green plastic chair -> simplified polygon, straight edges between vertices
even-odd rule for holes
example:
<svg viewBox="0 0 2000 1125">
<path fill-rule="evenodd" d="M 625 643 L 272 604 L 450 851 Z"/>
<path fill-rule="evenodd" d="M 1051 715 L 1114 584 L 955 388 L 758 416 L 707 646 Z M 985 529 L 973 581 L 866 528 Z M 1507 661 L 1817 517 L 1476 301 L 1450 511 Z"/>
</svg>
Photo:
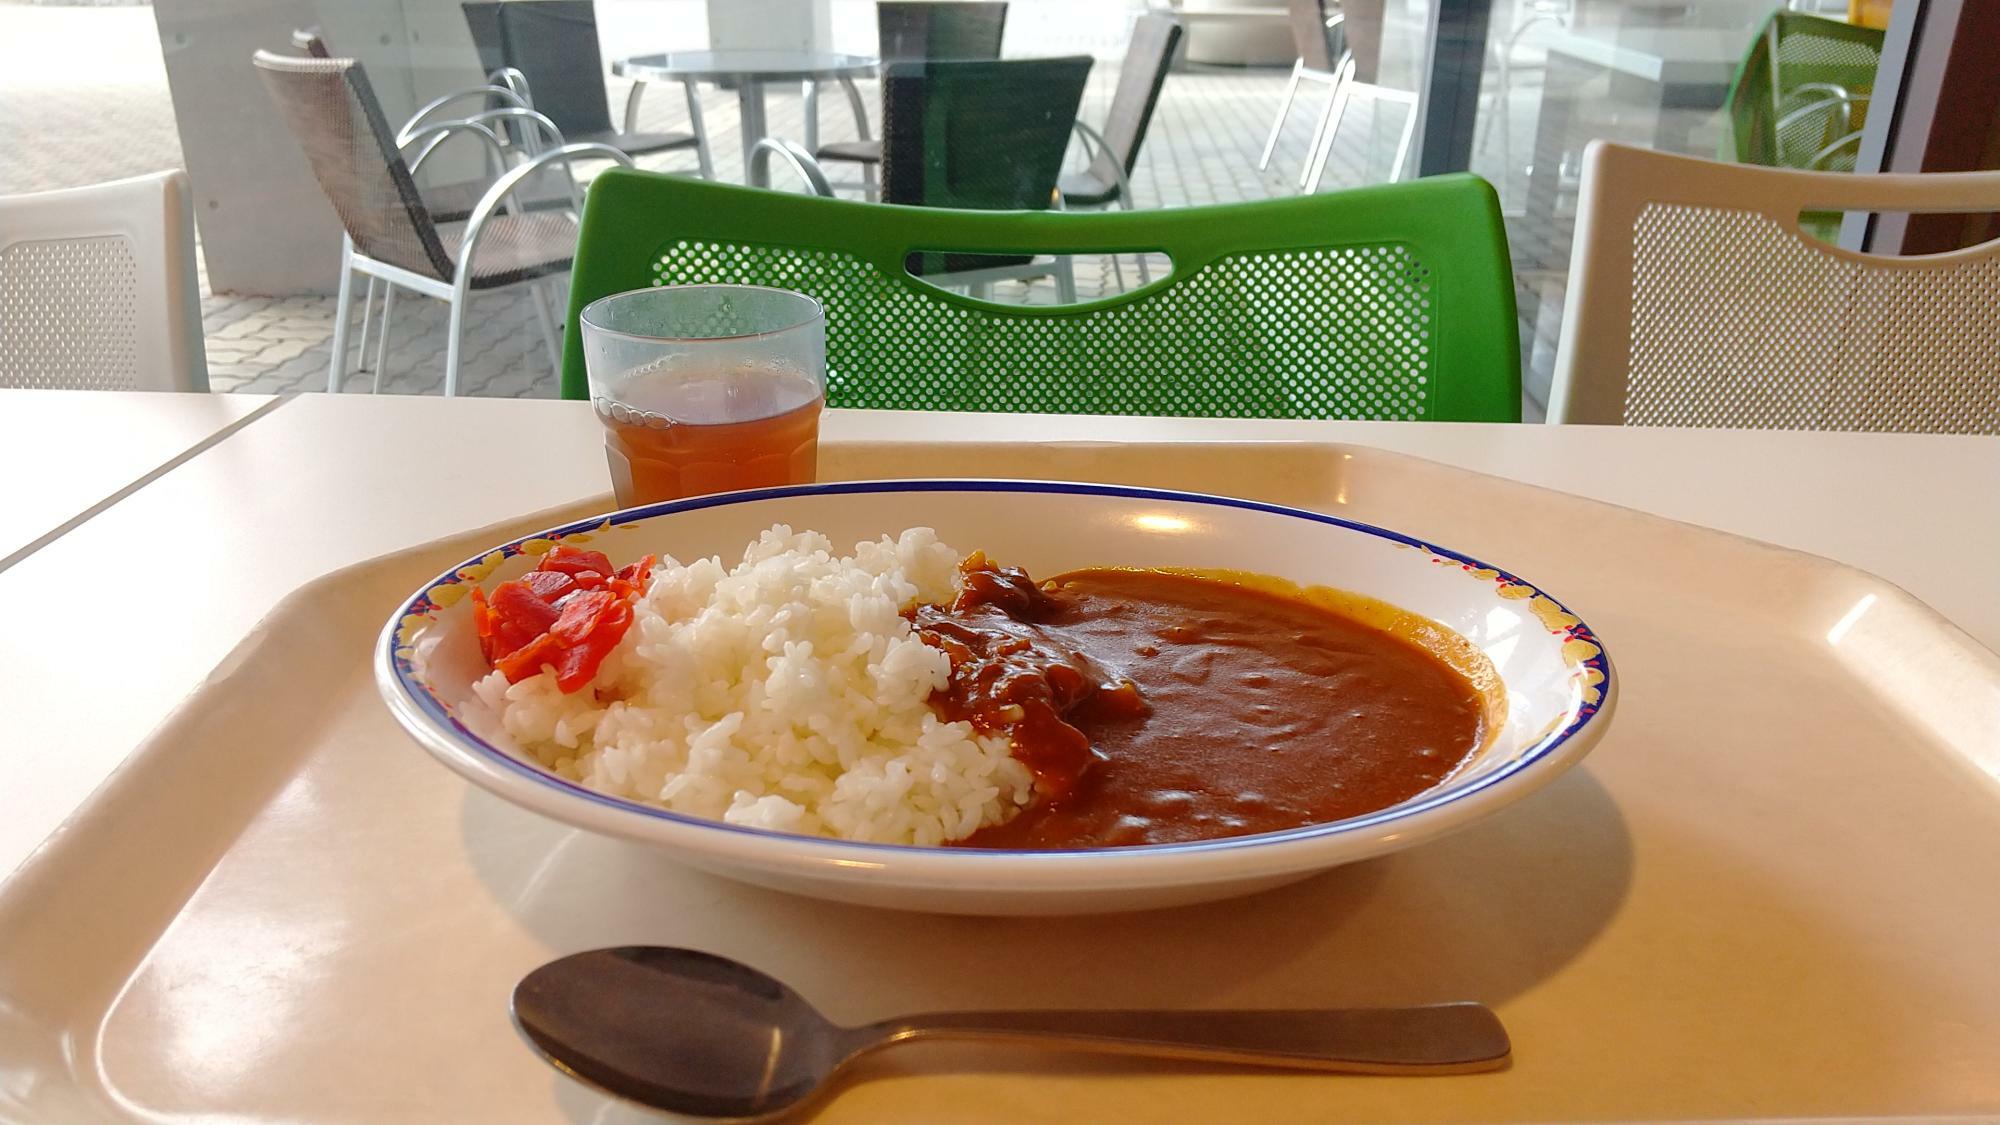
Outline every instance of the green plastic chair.
<svg viewBox="0 0 2000 1125">
<path fill-rule="evenodd" d="M 1751 45 L 1733 81 L 1727 101 L 1731 129 L 1722 155 L 1740 163 L 1823 171 L 1853 171 L 1886 33 L 1806 13 L 1781 10 L 1774 12 Z"/>
<path fill-rule="evenodd" d="M 744 282 L 801 291 L 822 300 L 827 312 L 828 403 L 837 407 L 1175 416 L 1519 421 L 1519 344 L 1509 259 L 1497 197 L 1488 183 L 1469 175 L 1229 206 L 1123 212 L 991 212 L 897 206 L 758 190 L 614 168 L 600 174 L 589 189 L 574 266 L 562 389 L 569 399 L 588 395 L 577 314 L 599 296 L 652 285 Z M 986 253 L 1092 254 L 1164 251 L 1173 259 L 1169 276 L 1119 296 L 1062 307 L 1005 306 L 940 289 L 905 272 L 910 254 L 941 250 Z"/>
</svg>

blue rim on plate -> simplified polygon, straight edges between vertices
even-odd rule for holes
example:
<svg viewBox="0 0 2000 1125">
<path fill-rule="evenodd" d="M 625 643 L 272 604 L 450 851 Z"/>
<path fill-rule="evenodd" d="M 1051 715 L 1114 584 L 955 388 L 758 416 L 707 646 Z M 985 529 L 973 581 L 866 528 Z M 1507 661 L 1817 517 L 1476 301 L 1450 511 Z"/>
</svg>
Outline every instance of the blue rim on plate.
<svg viewBox="0 0 2000 1125">
<path fill-rule="evenodd" d="M 1445 805 L 1486 789 L 1546 759 L 1584 728 L 1613 694 L 1613 673 L 1608 653 L 1590 626 L 1542 588 L 1476 558 L 1382 527 L 1294 507 L 1203 493 L 1119 485 L 1030 480 L 933 478 L 820 483 L 742 491 L 658 503 L 587 518 L 525 536 L 461 562 L 430 581 L 400 607 L 382 636 L 382 655 L 406 699 L 425 715 L 456 732 L 464 743 L 495 764 L 558 791 L 603 806 L 673 823 L 763 838 L 793 838 L 827 846 L 869 852 L 949 854 L 977 863 L 977 857 L 1010 858 L 1218 852 L 1338 835 L 1373 828 Z M 397 623 L 442 609 L 430 596 L 435 589 L 479 581 L 461 574 L 500 553 L 502 561 L 520 555 L 524 544 L 603 529 L 667 514 L 809 495 L 891 493 L 896 492 L 996 492 L 1100 496 L 1227 507 L 1283 516 L 1360 532 L 1458 562 L 1467 569 L 1490 571 L 1503 582 L 1529 587 L 1576 621 L 1566 635 L 1591 642 L 1598 651 L 1580 664 L 1600 673 L 1598 701 L 1580 701 L 1571 720 L 1493 771 L 1460 788 L 1438 790 L 1429 796 L 1344 820 L 1246 836 L 1115 848 L 995 849 L 879 843 L 788 833 L 686 814 L 606 794 L 568 780 L 495 747 L 463 725 L 423 683 L 414 669 L 409 649 L 399 644 Z"/>
</svg>

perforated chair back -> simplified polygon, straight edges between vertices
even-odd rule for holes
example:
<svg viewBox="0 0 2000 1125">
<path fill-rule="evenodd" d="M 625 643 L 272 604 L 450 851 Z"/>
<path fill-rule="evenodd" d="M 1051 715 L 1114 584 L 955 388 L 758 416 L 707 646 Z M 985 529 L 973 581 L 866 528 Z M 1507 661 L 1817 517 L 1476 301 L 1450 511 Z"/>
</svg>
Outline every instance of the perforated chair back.
<svg viewBox="0 0 2000 1125">
<path fill-rule="evenodd" d="M 208 383 L 194 255 L 193 211 L 186 174 L 177 170 L 75 189 L 0 198 L 0 388 L 207 391 Z"/>
<path fill-rule="evenodd" d="M 252 59 L 280 112 L 303 149 L 313 173 L 354 244 L 363 255 L 430 277 L 450 279 L 454 267 L 418 192 L 361 65 L 353 59 L 287 57 L 259 50 Z"/>
<path fill-rule="evenodd" d="M 1810 14 L 1781 9 L 1773 13 L 1750 46 L 1732 84 L 1727 100 L 1730 150 L 1738 162 L 1774 167 L 1853 171 L 1859 144 L 1836 145 L 1844 137 L 1858 135 L 1865 122 L 1886 33 Z"/>
<path fill-rule="evenodd" d="M 1519 420 L 1519 352 L 1511 273 L 1497 198 L 1484 180 L 1460 174 L 1345 192 L 1213 207 L 1113 212 L 990 212 L 906 207 L 756 190 L 612 168 L 590 186 L 573 277 L 562 389 L 571 398 L 588 393 L 576 316 L 585 303 L 610 293 L 652 285 L 749 282 L 809 293 L 826 305 L 829 403 L 842 407 L 1227 417 Z M 1001 305 L 942 290 L 906 273 L 909 253 L 945 247 L 988 253 L 1054 254 L 1165 251 L 1173 261 L 1170 276 L 1116 297 L 1053 308 Z"/>
<path fill-rule="evenodd" d="M 1181 25 L 1168 15 L 1148 14 L 1140 16 L 1135 22 L 1102 134 L 1106 144 L 1096 155 L 1091 169 L 1102 182 L 1116 183 L 1116 164 L 1129 175 L 1136 166 L 1138 155 L 1165 82 L 1183 29 Z"/>
<path fill-rule="evenodd" d="M 1004 0 L 884 0 L 877 4 L 878 56 L 886 63 L 939 59 L 992 60 L 1000 57 L 1008 6 Z"/>
<path fill-rule="evenodd" d="M 1339 58 L 1345 49 L 1344 34 L 1340 27 L 1328 28 L 1327 21 L 1339 8 L 1332 0 L 1289 0 L 1287 7 L 1288 21 L 1297 54 L 1307 68 L 1329 74 L 1334 72 Z"/>
<path fill-rule="evenodd" d="M 613 129 L 607 97 L 601 48 L 595 16 L 594 0 L 491 0 L 460 5 L 486 72 L 512 66 L 526 77 L 535 109 L 550 118 L 567 138 L 609 132 Z"/>
<path fill-rule="evenodd" d="M 1568 296 L 1549 412 L 1550 421 L 1765 428 L 2000 433 L 2000 239 L 1951 253 L 1904 258 L 1865 256 L 1816 241 L 1799 229 L 1803 211 L 2000 212 L 2000 172 L 1865 176 L 1761 168 L 1713 162 L 1596 142 L 1586 152 Z"/>
</svg>

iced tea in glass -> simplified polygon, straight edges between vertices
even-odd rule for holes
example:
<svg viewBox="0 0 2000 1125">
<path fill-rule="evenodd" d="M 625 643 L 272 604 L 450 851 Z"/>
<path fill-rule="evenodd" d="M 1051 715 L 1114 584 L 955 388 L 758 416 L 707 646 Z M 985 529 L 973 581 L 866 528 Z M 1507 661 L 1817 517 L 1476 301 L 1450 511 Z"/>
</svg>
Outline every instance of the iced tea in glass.
<svg viewBox="0 0 2000 1125">
<path fill-rule="evenodd" d="M 814 481 L 816 473 L 818 422 L 825 395 L 824 314 L 817 300 L 799 293 L 753 286 L 701 285 L 651 288 L 608 296 L 585 307 L 580 316 L 591 399 L 605 430 L 607 456 L 618 504 L 625 507 L 703 494 Z"/>
</svg>

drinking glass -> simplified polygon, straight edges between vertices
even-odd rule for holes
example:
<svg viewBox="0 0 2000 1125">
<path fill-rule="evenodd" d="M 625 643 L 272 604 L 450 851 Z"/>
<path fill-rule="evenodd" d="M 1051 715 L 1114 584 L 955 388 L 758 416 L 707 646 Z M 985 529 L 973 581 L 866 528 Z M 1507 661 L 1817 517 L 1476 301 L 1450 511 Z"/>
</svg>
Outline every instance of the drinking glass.
<svg viewBox="0 0 2000 1125">
<path fill-rule="evenodd" d="M 611 295 L 586 305 L 580 317 L 590 396 L 605 431 L 607 458 L 619 506 L 625 507 L 704 494 L 814 481 L 816 472 L 818 425 L 825 389 L 824 311 L 817 300 L 799 293 L 756 286 L 696 285 L 648 288 Z"/>
</svg>

